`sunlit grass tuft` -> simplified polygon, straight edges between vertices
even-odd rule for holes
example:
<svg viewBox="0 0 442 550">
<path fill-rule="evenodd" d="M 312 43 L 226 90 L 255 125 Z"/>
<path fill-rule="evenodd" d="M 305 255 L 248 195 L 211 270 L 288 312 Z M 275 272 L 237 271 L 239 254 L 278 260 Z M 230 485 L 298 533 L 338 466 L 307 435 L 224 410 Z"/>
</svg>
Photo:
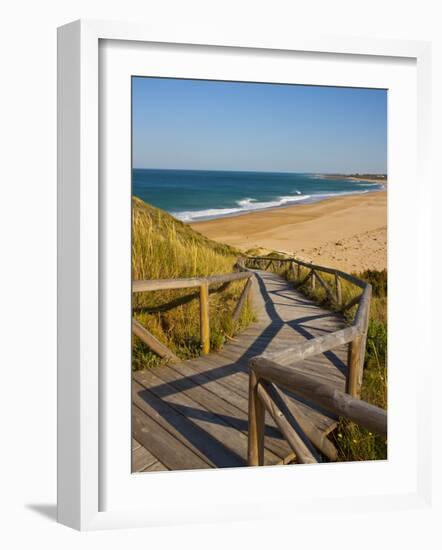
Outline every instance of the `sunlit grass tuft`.
<svg viewBox="0 0 442 550">
<path fill-rule="evenodd" d="M 133 198 L 132 237 L 132 280 L 159 279 L 171 279 L 204 276 L 229 273 L 233 271 L 239 252 L 230 246 L 217 243 L 196 232 L 192 228 L 163 211 L 145 203 L 137 198 Z M 133 295 L 133 316 L 157 338 L 181 358 L 186 359 L 200 355 L 199 310 L 199 289 L 189 289 L 146 292 Z M 246 281 L 238 281 L 225 285 L 210 287 L 210 337 L 211 349 L 216 350 L 221 348 L 227 339 L 246 326 L 253 320 L 253 312 L 247 303 L 237 324 L 232 323 L 231 316 Z M 150 351 L 138 338 L 134 336 L 132 348 L 132 365 L 134 370 L 141 369 L 161 364 L 162 360 Z"/>
</svg>

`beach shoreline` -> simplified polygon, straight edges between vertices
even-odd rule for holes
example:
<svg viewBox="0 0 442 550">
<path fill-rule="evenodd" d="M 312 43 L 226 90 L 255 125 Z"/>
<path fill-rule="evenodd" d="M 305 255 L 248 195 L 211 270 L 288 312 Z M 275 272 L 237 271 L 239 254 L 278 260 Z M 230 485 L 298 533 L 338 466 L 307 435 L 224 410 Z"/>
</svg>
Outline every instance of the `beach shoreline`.
<svg viewBox="0 0 442 550">
<path fill-rule="evenodd" d="M 245 213 L 240 215 L 195 222 L 188 224 L 194 229 L 211 239 L 234 246 L 244 252 L 254 249 L 264 252 L 275 250 L 289 254 L 294 254 L 303 259 L 352 272 L 358 272 L 368 269 L 385 269 L 387 265 L 387 192 L 383 190 L 360 194 L 338 196 L 312 203 L 292 205 Z"/>
</svg>

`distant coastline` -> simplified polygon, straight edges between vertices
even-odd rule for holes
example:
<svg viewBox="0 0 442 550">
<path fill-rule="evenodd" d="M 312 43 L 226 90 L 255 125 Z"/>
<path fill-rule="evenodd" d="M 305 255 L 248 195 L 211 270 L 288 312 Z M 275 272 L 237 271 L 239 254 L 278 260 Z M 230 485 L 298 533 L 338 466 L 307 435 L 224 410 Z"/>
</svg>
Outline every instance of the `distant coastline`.
<svg viewBox="0 0 442 550">
<path fill-rule="evenodd" d="M 305 173 L 196 170 L 133 169 L 133 194 L 146 202 L 163 209 L 178 219 L 187 223 L 234 217 L 260 211 L 265 212 L 290 206 L 301 206 L 343 196 L 359 195 L 385 190 L 386 179 L 377 174 L 323 174 Z"/>
<path fill-rule="evenodd" d="M 388 179 L 387 174 L 363 174 L 355 173 L 353 174 L 320 174 L 326 179 L 332 179 L 340 180 L 345 179 L 350 181 L 367 182 L 386 184 L 388 183 Z"/>
</svg>

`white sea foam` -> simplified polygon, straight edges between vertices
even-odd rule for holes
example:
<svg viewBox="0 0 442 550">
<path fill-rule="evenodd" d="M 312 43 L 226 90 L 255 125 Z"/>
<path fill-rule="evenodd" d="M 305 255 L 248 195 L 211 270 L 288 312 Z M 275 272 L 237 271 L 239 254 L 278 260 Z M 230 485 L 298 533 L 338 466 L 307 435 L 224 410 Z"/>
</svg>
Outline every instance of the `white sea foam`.
<svg viewBox="0 0 442 550">
<path fill-rule="evenodd" d="M 211 209 L 195 211 L 171 212 L 172 215 L 178 219 L 185 222 L 221 217 L 235 214 L 239 213 L 244 210 L 240 208 L 226 208 L 222 209 Z"/>
<path fill-rule="evenodd" d="M 297 203 L 302 202 L 315 202 L 334 197 L 346 195 L 364 194 L 373 191 L 370 189 L 346 191 L 327 193 L 319 193 L 311 195 L 304 195 L 297 190 L 293 191 L 298 194 L 294 196 L 281 196 L 277 199 L 272 201 L 260 201 L 249 197 L 236 201 L 237 206 L 228 208 L 216 208 L 193 211 L 171 212 L 172 215 L 178 219 L 185 222 L 199 221 L 242 214 L 253 211 L 270 209 Z M 383 189 L 382 184 L 378 189 Z"/>
<path fill-rule="evenodd" d="M 295 196 L 282 196 L 273 201 L 258 201 L 252 198 L 246 198 L 236 201 L 237 207 L 201 210 L 195 211 L 171 212 L 171 214 L 182 221 L 187 222 L 233 215 L 259 210 L 263 210 L 302 201 L 306 201 L 310 199 L 312 195 L 303 195 L 302 194 Z"/>
</svg>

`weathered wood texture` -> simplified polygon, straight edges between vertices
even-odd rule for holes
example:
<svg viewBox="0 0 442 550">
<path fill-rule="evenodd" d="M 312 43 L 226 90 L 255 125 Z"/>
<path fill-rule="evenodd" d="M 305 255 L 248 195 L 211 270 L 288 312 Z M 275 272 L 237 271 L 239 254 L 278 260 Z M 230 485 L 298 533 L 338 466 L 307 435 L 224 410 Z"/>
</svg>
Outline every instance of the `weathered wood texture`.
<svg viewBox="0 0 442 550">
<path fill-rule="evenodd" d="M 295 265 L 307 267 L 309 271 L 304 278 L 295 282 L 297 287 L 301 287 L 310 279 L 311 290 L 315 291 L 316 279 L 320 283 L 331 303 L 335 303 L 341 306 L 340 312 L 342 313 L 354 306 L 358 306 L 351 327 L 322 338 L 316 338 L 307 345 L 299 346 L 289 346 L 277 355 L 261 354 L 268 359 L 280 362 L 286 357 L 290 357 L 293 362 L 306 357 L 333 350 L 335 339 L 337 343 L 349 343 L 347 360 L 348 371 L 346 391 L 354 397 L 359 397 L 362 385 L 364 360 L 368 328 L 370 303 L 372 291 L 371 285 L 353 276 L 335 269 L 304 262 L 296 258 L 286 258 L 278 262 L 291 262 L 292 267 Z M 342 306 L 342 297 L 341 278 L 362 289 L 361 293 Z M 327 281 L 319 273 L 333 274 L 335 279 L 335 294 Z M 254 265 L 264 263 L 264 258 L 253 258 Z"/>
<path fill-rule="evenodd" d="M 338 305 L 342 305 L 342 288 L 341 281 L 338 274 L 335 274 L 335 288 L 336 298 L 336 302 Z"/>
<path fill-rule="evenodd" d="M 316 272 L 316 277 L 319 282 L 324 289 L 327 295 L 327 296 L 331 302 L 336 301 L 336 299 L 332 291 L 327 282 L 323 279 L 319 273 L 320 272 Z"/>
<path fill-rule="evenodd" d="M 313 423 L 302 411 L 298 404 L 293 400 L 289 400 L 279 388 L 271 384 L 272 392 L 276 394 L 273 398 L 276 404 L 280 401 L 284 402 L 284 406 L 280 406 L 280 409 L 284 410 L 288 409 L 290 414 L 297 422 L 300 428 L 303 432 L 318 450 L 331 461 L 336 461 L 338 455 L 337 450 L 330 440 L 327 437 L 325 433 L 320 431 Z"/>
<path fill-rule="evenodd" d="M 360 294 L 351 299 L 345 304 L 340 308 L 341 313 L 343 313 L 358 304 L 361 298 L 362 294 Z"/>
<path fill-rule="evenodd" d="M 210 349 L 210 341 L 209 318 L 209 292 L 207 283 L 203 283 L 200 288 L 200 335 L 202 351 L 204 355 L 208 354 Z"/>
<path fill-rule="evenodd" d="M 210 308 L 209 301 L 210 285 L 221 284 L 224 288 L 232 281 L 247 279 L 247 283 L 235 309 L 232 316 L 234 322 L 238 321 L 250 291 L 253 274 L 250 269 L 245 268 L 241 259 L 235 266 L 237 271 L 226 274 L 203 277 L 172 279 L 146 280 L 134 281 L 132 287 L 133 293 L 171 289 L 179 289 L 199 287 L 200 307 L 200 337 L 202 354 L 207 355 L 210 350 L 210 323 L 209 312 Z M 156 354 L 167 359 L 168 362 L 177 362 L 177 358 L 167 347 L 162 344 L 145 328 L 137 320 L 133 319 L 132 324 L 132 331 L 137 336 Z M 185 299 L 181 298 L 174 301 L 176 306 L 193 299 L 193 295 Z"/>
<path fill-rule="evenodd" d="M 249 278 L 243 290 L 233 313 L 232 316 L 233 321 L 236 322 L 238 321 L 244 308 L 252 286 L 253 281 L 252 278 Z"/>
<path fill-rule="evenodd" d="M 342 271 L 335 268 L 331 268 L 324 266 L 322 266 L 301 260 L 298 258 L 279 258 L 278 261 L 283 263 L 287 262 L 291 263 L 295 263 L 299 266 L 306 267 L 306 268 L 334 275 L 337 275 L 342 278 L 363 289 L 366 285 L 363 281 L 347 273 Z M 253 260 L 255 266 L 258 266 L 259 268 L 263 268 L 263 262 L 268 261 L 268 257 L 254 257 L 247 261 Z"/>
<path fill-rule="evenodd" d="M 242 271 L 221 275 L 217 275 L 205 277 L 171 279 L 145 280 L 132 281 L 132 292 L 135 293 L 147 291 L 155 291 L 169 289 L 178 289 L 198 287 L 204 284 L 209 284 L 207 285 L 229 282 L 231 281 L 245 279 L 251 277 L 251 273 L 246 271 Z"/>
<path fill-rule="evenodd" d="M 289 444 L 296 456 L 299 463 L 314 463 L 318 462 L 309 446 L 309 441 L 288 408 L 286 407 L 285 403 L 273 389 L 271 385 L 267 383 L 259 382 L 257 385 L 257 392 L 258 396 L 273 419 L 279 428 L 285 439 Z M 258 424 L 258 430 L 260 429 Z"/>
<path fill-rule="evenodd" d="M 292 283 L 271 272 L 257 271 L 250 284 L 250 294 L 257 316 L 257 321 L 218 351 L 196 359 L 172 364 L 133 373 L 133 399 L 134 407 L 133 436 L 157 461 L 156 468 L 148 466 L 142 470 L 207 468 L 205 467 L 234 467 L 248 464 L 249 360 L 265 352 L 278 352 L 296 344 L 307 344 L 312 338 L 326 336 L 346 328 L 346 324 L 342 316 L 322 308 L 295 290 Z M 283 392 L 285 406 L 291 409 L 302 431 L 323 454 L 332 458 L 336 452 L 326 436 L 336 425 L 337 417 L 303 397 L 297 396 L 292 392 Z M 345 391 L 347 371 L 347 345 L 339 343 L 337 348 L 313 358 L 302 358 L 292 367 L 296 372 L 307 373 L 334 389 Z M 275 422 L 267 412 L 263 433 L 257 433 L 257 441 L 263 441 L 260 454 L 265 465 L 286 463 L 293 458 L 293 451 Z M 262 401 L 257 395 L 258 408 L 264 409 Z M 291 364 L 290 355 L 283 363 Z M 136 465 L 139 469 L 141 459 L 137 458 Z"/>
<path fill-rule="evenodd" d="M 179 360 L 173 352 L 163 344 L 156 338 L 144 327 L 136 320 L 132 318 L 132 332 L 139 338 L 153 351 L 159 356 L 165 359 L 169 362 L 179 362 Z"/>
<path fill-rule="evenodd" d="M 264 441 L 265 411 L 264 404 L 258 393 L 258 388 L 257 379 L 252 371 L 249 378 L 249 418 L 248 449 L 248 465 L 255 466 L 264 465 Z"/>
<path fill-rule="evenodd" d="M 260 379 L 277 384 L 278 386 L 294 392 L 301 397 L 311 400 L 325 409 L 355 422 L 360 425 L 383 435 L 387 434 L 387 415 L 386 411 L 353 397 L 342 391 L 334 389 L 331 385 L 320 382 L 313 376 L 298 372 L 291 368 L 285 367 L 261 357 L 251 360 L 255 379 L 258 384 Z"/>
</svg>

